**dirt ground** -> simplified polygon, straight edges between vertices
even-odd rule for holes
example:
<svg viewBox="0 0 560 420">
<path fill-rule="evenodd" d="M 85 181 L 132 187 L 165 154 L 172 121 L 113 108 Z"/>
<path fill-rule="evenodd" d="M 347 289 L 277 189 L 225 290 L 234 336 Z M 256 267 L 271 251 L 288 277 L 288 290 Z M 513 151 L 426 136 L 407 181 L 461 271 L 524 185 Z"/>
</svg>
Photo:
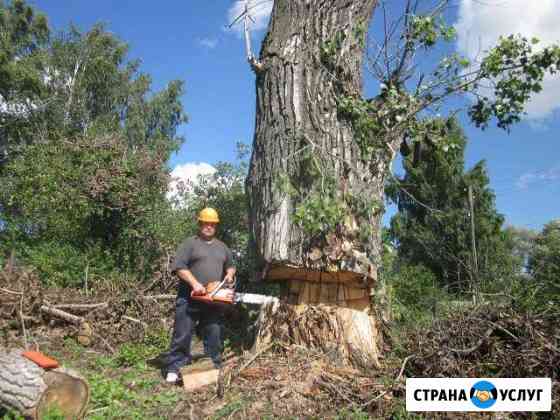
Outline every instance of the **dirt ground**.
<svg viewBox="0 0 560 420">
<path fill-rule="evenodd" d="M 224 331 L 224 355 L 231 362 L 222 370 L 219 385 L 211 385 L 192 393 L 186 393 L 181 386 L 167 385 L 153 360 L 168 348 L 173 319 L 174 299 L 162 299 L 153 291 L 99 289 L 95 294 L 69 289 L 49 289 L 41 287 L 31 275 L 26 278 L 20 274 L 15 278 L 0 277 L 0 344 L 5 348 L 36 348 L 85 376 L 92 389 L 86 419 L 247 419 L 357 419 L 486 418 L 560 418 L 558 381 L 560 377 L 560 318 L 559 314 L 522 315 L 508 308 L 485 306 L 456 311 L 427 325 L 412 328 L 395 325 L 386 336 L 382 369 L 356 369 L 341 365 L 334 355 L 321 353 L 286 342 L 277 342 L 259 353 L 250 352 L 256 310 L 239 306 L 226 315 Z M 551 377 L 553 381 L 553 412 L 536 415 L 521 413 L 506 415 L 437 413 L 424 416 L 405 412 L 405 382 L 407 377 L 481 377 Z M 46 305 L 52 306 L 85 303 L 107 303 L 102 307 L 74 313 L 87 321 L 92 330 L 85 341 L 82 328 L 60 319 L 52 318 L 41 309 Z M 193 354 L 202 353 L 200 339 L 196 338 L 193 344 Z M 4 419 L 18 418 L 14 413 L 4 413 Z"/>
</svg>

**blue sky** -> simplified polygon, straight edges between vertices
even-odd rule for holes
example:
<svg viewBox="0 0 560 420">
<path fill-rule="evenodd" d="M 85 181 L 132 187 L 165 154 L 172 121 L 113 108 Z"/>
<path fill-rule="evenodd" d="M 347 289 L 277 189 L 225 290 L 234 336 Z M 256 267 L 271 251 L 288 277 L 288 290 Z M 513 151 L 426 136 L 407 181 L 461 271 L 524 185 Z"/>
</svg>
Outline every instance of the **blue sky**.
<svg viewBox="0 0 560 420">
<path fill-rule="evenodd" d="M 52 27 L 59 29 L 67 28 L 71 22 L 85 31 L 97 22 L 105 22 L 109 30 L 130 44 L 130 58 L 141 58 L 142 70 L 152 76 L 155 90 L 164 87 L 171 79 L 185 80 L 186 92 L 182 100 L 190 121 L 179 129 L 186 141 L 180 152 L 171 159 L 170 166 L 183 174 L 204 166 L 196 166 L 201 162 L 213 164 L 219 161 L 232 161 L 235 157 L 235 143 L 239 141 L 252 144 L 255 113 L 255 92 L 254 77 L 246 64 L 243 41 L 237 33 L 224 30 L 237 3 L 233 0 L 193 1 L 168 0 L 164 2 L 119 0 L 98 0 L 94 2 L 82 0 L 35 0 L 29 2 L 48 15 Z M 484 158 L 487 162 L 492 186 L 496 194 L 498 210 L 506 216 L 507 223 L 538 229 L 549 220 L 560 217 L 560 144 L 558 140 L 560 128 L 560 76 L 555 80 L 547 80 L 544 94 L 531 105 L 529 119 L 514 127 L 510 134 L 494 128 L 482 131 L 465 123 L 465 130 L 470 141 L 467 151 L 467 167 Z M 527 2 L 520 0 L 489 0 L 483 3 L 470 0 L 457 0 L 457 6 L 451 11 L 450 18 L 459 25 L 463 35 L 455 46 L 468 56 L 485 45 L 480 35 L 520 32 L 538 36 L 545 41 L 560 41 L 560 30 L 554 21 L 560 14 L 560 2 L 553 0 L 540 0 L 527 9 Z M 266 5 L 256 10 L 257 26 L 266 26 Z M 258 52 L 264 29 L 253 32 L 254 52 Z M 375 89 L 375 82 L 370 79 L 366 81 L 366 94 Z M 525 13 L 523 23 L 519 19 L 519 10 Z M 399 164 L 395 162 L 395 169 L 399 171 Z"/>
</svg>

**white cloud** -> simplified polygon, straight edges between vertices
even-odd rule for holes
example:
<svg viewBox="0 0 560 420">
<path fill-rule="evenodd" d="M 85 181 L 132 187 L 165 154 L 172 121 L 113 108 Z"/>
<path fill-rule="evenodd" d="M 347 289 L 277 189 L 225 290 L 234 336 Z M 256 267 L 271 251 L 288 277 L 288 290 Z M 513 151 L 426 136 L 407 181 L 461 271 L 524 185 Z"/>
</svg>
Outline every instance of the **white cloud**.
<svg viewBox="0 0 560 420">
<path fill-rule="evenodd" d="M 542 41 L 538 46 L 542 47 L 560 41 L 560 26 L 557 21 L 560 14 L 560 0 L 488 0 L 484 3 L 477 0 L 461 0 L 458 15 L 456 26 L 458 37 L 457 47 L 460 53 L 465 55 L 473 60 L 482 58 L 485 51 L 495 44 L 500 35 L 520 34 L 529 38 L 536 37 Z M 544 80 L 543 91 L 531 99 L 526 109 L 528 118 L 535 119 L 541 119 L 551 117 L 554 111 L 560 108 L 560 77 L 547 75 Z"/>
<path fill-rule="evenodd" d="M 541 171 L 528 172 L 520 176 L 516 183 L 517 187 L 524 190 L 528 189 L 531 184 L 538 183 L 548 183 L 560 180 L 560 165 L 556 166 L 547 170 Z"/>
<path fill-rule="evenodd" d="M 196 40 L 199 45 L 208 49 L 213 49 L 217 46 L 218 42 L 219 41 L 215 38 L 201 38 Z"/>
<path fill-rule="evenodd" d="M 172 170 L 171 175 L 172 179 L 169 185 L 167 196 L 170 199 L 176 196 L 182 187 L 187 191 L 192 190 L 192 187 L 197 184 L 200 176 L 213 174 L 216 170 L 213 166 L 204 162 L 195 163 L 187 163 L 178 165 Z"/>
<path fill-rule="evenodd" d="M 273 0 L 248 0 L 249 14 L 254 21 L 255 22 L 250 22 L 250 29 L 253 31 L 259 31 L 267 28 L 273 5 Z M 228 25 L 230 24 L 244 12 L 246 0 L 237 0 L 230 8 L 228 11 Z M 243 34 L 244 27 L 242 18 L 230 29 L 240 36 Z"/>
</svg>

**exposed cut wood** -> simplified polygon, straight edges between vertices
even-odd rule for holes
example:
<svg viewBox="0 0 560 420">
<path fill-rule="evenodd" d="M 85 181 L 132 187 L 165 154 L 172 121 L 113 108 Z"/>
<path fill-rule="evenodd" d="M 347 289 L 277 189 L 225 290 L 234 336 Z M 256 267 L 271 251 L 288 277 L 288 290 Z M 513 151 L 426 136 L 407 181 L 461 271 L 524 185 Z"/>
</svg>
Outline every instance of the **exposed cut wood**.
<svg viewBox="0 0 560 420">
<path fill-rule="evenodd" d="M 210 359 L 204 357 L 204 359 L 180 369 L 183 381 L 183 386 L 186 391 L 191 392 L 205 386 L 217 383 L 220 375 L 220 369 L 216 369 Z M 225 370 L 228 366 L 237 359 L 231 359 L 223 362 L 223 367 Z"/>
<path fill-rule="evenodd" d="M 293 305 L 286 303 L 276 302 L 263 305 L 259 316 L 257 338 L 255 344 L 255 351 L 269 345 L 275 339 L 302 345 L 309 348 L 319 349 L 332 355 L 334 360 L 339 360 L 341 364 L 353 365 L 365 368 L 379 367 L 379 351 L 381 340 L 376 319 L 365 310 L 319 304 L 303 304 Z"/>
<path fill-rule="evenodd" d="M 9 352 L 0 352 L 0 405 L 13 409 L 25 416 L 34 419 L 39 419 L 51 408 L 55 406 L 68 418 L 82 418 L 86 410 L 90 394 L 89 385 L 78 373 L 70 369 L 60 368 L 49 370 L 43 369 L 33 362 L 22 356 L 22 350 L 13 350 Z"/>
<path fill-rule="evenodd" d="M 297 280 L 310 282 L 331 283 L 363 283 L 364 279 L 364 274 L 350 271 L 335 271 L 331 272 L 305 269 L 301 267 L 290 265 L 281 265 L 273 265 L 266 271 L 266 279 L 270 281 L 295 281 Z"/>
</svg>

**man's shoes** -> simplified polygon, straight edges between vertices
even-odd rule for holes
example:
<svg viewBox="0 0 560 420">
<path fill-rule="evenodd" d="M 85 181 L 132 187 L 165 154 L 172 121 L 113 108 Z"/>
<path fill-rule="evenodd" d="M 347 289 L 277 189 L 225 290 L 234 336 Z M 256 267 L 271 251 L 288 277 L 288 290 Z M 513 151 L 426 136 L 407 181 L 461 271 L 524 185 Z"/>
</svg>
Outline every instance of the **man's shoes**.
<svg viewBox="0 0 560 420">
<path fill-rule="evenodd" d="M 175 384 L 179 382 L 179 375 L 175 372 L 168 372 L 166 376 L 166 382 L 171 384 Z"/>
</svg>

